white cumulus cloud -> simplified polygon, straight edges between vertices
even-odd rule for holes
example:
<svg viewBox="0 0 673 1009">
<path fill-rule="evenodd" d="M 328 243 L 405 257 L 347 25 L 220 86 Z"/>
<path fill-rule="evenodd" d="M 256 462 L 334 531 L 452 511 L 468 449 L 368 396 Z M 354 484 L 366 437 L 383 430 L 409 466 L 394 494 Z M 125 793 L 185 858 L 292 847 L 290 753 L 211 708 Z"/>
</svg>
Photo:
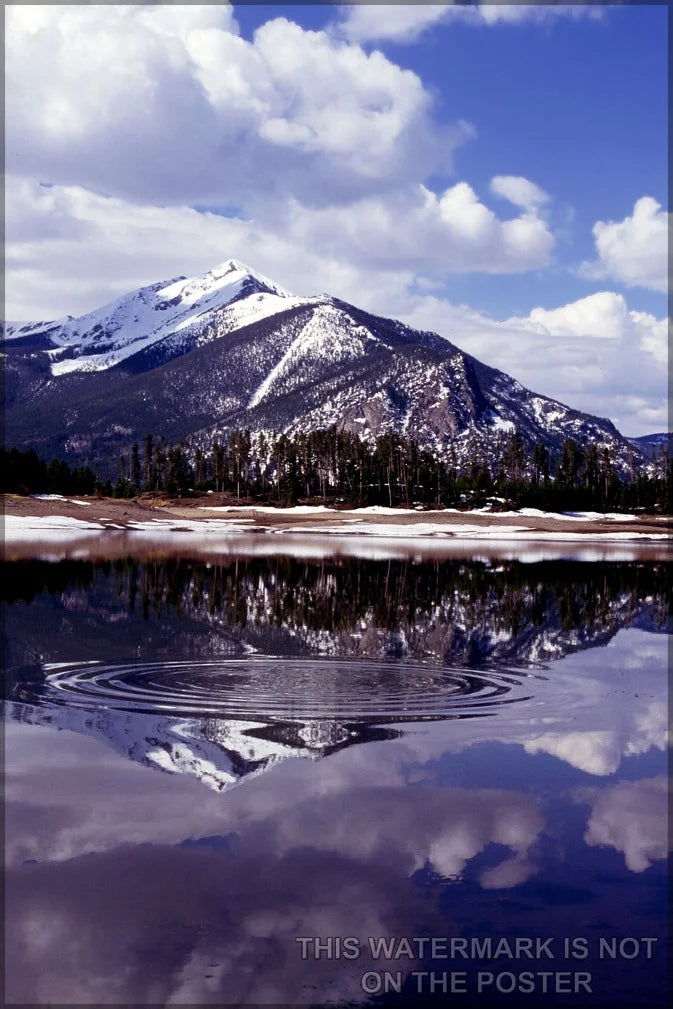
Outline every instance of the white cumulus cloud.
<svg viewBox="0 0 673 1009">
<path fill-rule="evenodd" d="M 548 201 L 549 197 L 541 188 L 526 178 L 519 176 L 496 176 L 491 180 L 490 189 L 496 195 L 504 198 L 515 205 L 527 210 L 535 210 Z"/>
<path fill-rule="evenodd" d="M 446 19 L 451 13 L 449 4 L 354 4 L 344 8 L 342 20 L 339 25 L 340 30 L 350 39 L 360 41 L 383 41 L 408 42 L 416 40 L 426 29 Z"/>
<path fill-rule="evenodd" d="M 517 321 L 537 332 L 554 336 L 596 337 L 606 339 L 614 339 L 622 336 L 629 321 L 629 315 L 626 302 L 623 296 L 613 292 L 601 291 L 555 309 L 550 310 L 539 307 L 532 309 L 528 317 Z"/>
<path fill-rule="evenodd" d="M 260 26 L 250 42 L 240 37 L 228 5 L 89 5 L 26 7 L 8 7 L 6 42 L 6 153 L 11 172 L 62 184 L 78 184 L 100 193 L 162 203 L 243 204 L 262 194 L 282 199 L 296 193 L 309 202 L 340 202 L 422 177 L 429 171 L 449 171 L 453 149 L 469 135 L 464 127 L 439 125 L 432 119 L 432 99 L 418 76 L 374 52 L 319 31 L 309 31 L 284 18 L 274 18 Z"/>
<path fill-rule="evenodd" d="M 440 23 L 460 22 L 480 26 L 487 26 L 528 22 L 546 24 L 563 17 L 575 19 L 586 16 L 596 18 L 601 16 L 601 10 L 591 4 L 477 4 L 454 3 L 450 1 L 442 4 L 381 4 L 355 3 L 346 7 L 337 28 L 349 38 L 362 42 L 369 41 L 407 43 L 415 41 L 428 29 Z"/>
<path fill-rule="evenodd" d="M 296 205 L 291 219 L 293 231 L 311 244 L 365 266 L 408 268 L 457 272 L 506 273 L 535 269 L 547 264 L 555 240 L 545 221 L 531 208 L 512 218 L 500 219 L 480 198 L 468 182 L 462 181 L 437 194 L 422 185 L 407 188 L 387 195 L 385 199 L 374 197 L 363 199 L 346 208 L 307 208 Z M 533 183 L 521 178 L 520 182 L 537 190 Z"/>
<path fill-rule="evenodd" d="M 626 300 L 619 293 L 604 291 L 555 308 L 534 307 L 528 315 L 499 320 L 465 306 L 457 306 L 433 294 L 409 295 L 404 306 L 399 302 L 397 314 L 418 328 L 435 330 L 481 360 L 514 376 L 527 387 L 591 414 L 612 419 L 623 433 L 635 435 L 666 429 L 668 423 L 667 350 L 668 320 L 648 313 L 629 310 Z"/>
<path fill-rule="evenodd" d="M 593 232 L 598 259 L 581 265 L 580 272 L 590 278 L 610 278 L 630 286 L 638 286 L 665 293 L 668 289 L 668 251 L 669 215 L 654 198 L 645 196 L 636 201 L 632 215 L 617 222 L 597 221 L 593 228 Z"/>
<path fill-rule="evenodd" d="M 539 307 L 533 308 L 527 318 L 509 320 L 535 332 L 557 338 L 574 337 L 620 341 L 627 341 L 631 347 L 637 347 L 653 357 L 658 364 L 666 366 L 668 356 L 667 351 L 668 319 L 658 319 L 650 313 L 629 311 L 625 297 L 614 292 L 600 291 L 559 308 L 549 310 Z"/>
</svg>

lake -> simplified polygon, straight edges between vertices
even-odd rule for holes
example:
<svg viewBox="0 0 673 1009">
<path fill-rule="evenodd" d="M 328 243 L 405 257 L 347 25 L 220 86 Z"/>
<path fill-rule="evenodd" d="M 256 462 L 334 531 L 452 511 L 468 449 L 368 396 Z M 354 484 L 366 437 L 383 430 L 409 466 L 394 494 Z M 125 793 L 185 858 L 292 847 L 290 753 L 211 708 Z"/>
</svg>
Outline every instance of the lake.
<svg viewBox="0 0 673 1009">
<path fill-rule="evenodd" d="M 457 1006 L 657 1007 L 667 1005 L 667 685 L 671 562 L 664 549 L 475 545 L 445 549 L 408 544 L 344 547 L 325 537 L 308 549 L 250 536 L 223 550 L 115 549 L 42 550 L 4 561 L 6 801 L 6 1003 L 26 1005 Z"/>
</svg>

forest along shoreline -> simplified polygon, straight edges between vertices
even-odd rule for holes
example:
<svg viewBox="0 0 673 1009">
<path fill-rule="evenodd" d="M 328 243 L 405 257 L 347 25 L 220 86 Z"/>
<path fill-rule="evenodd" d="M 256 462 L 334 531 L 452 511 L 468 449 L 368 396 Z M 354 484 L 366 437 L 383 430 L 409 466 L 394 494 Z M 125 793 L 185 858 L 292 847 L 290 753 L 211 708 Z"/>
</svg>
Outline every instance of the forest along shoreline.
<svg viewBox="0 0 673 1009">
<path fill-rule="evenodd" d="M 661 539 L 673 532 L 673 520 L 668 515 L 600 513 L 588 512 L 551 513 L 529 508 L 513 510 L 497 502 L 485 509 L 424 508 L 384 507 L 350 508 L 342 505 L 327 507 L 318 504 L 284 508 L 236 501 L 227 496 L 210 494 L 191 499 L 142 496 L 130 500 L 83 495 L 63 496 L 25 496 L 6 494 L 0 496 L 0 504 L 4 515 L 26 519 L 22 540 L 31 527 L 30 518 L 38 520 L 56 517 L 78 521 L 72 523 L 74 533 L 80 524 L 101 523 L 101 534 L 107 531 L 105 527 L 134 529 L 139 523 L 165 528 L 167 522 L 179 529 L 179 521 L 211 523 L 215 520 L 232 531 L 255 528 L 282 531 L 298 530 L 319 533 L 323 530 L 357 533 L 376 525 L 378 534 L 384 534 L 386 526 L 408 526 L 410 535 L 427 533 L 430 526 L 440 532 L 460 534 L 460 526 L 479 527 L 493 535 L 500 526 L 504 533 L 513 531 L 513 526 L 525 534 L 566 533 L 585 538 L 621 533 Z M 41 538 L 40 521 L 35 521 L 35 539 Z M 13 538 L 11 526 L 5 532 L 7 540 Z"/>
</svg>

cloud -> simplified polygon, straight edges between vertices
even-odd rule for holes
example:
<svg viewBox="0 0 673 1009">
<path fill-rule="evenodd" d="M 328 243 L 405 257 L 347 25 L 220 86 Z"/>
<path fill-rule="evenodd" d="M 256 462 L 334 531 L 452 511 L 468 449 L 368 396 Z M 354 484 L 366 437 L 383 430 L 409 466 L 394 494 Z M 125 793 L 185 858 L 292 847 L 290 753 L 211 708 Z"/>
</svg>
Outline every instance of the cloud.
<svg viewBox="0 0 673 1009">
<path fill-rule="evenodd" d="M 666 369 L 668 365 L 669 337 L 669 320 L 664 318 L 659 320 L 649 313 L 633 311 L 629 313 L 632 323 L 640 332 L 640 348 L 651 355 L 659 365 Z"/>
<path fill-rule="evenodd" d="M 493 193 L 526 210 L 534 211 L 548 201 L 549 197 L 541 188 L 526 178 L 519 176 L 496 176 L 491 181 L 490 188 Z"/>
<path fill-rule="evenodd" d="M 654 861 L 666 859 L 669 847 L 667 837 L 667 805 L 669 794 L 668 782 L 666 776 L 634 781 L 624 781 L 604 789 L 581 789 L 577 794 L 578 801 L 589 802 L 592 808 L 584 840 L 589 846 L 610 846 L 623 853 L 627 868 L 635 873 L 644 872 Z"/>
<path fill-rule="evenodd" d="M 468 4 L 448 2 L 434 5 L 418 4 L 390 5 L 386 4 L 365 4 L 355 3 L 348 6 L 335 28 L 348 38 L 360 42 L 371 41 L 405 43 L 414 42 L 428 29 L 441 23 L 448 24 L 458 22 L 479 26 L 488 26 L 529 22 L 540 24 L 547 24 L 562 17 L 577 19 L 581 17 L 600 18 L 602 12 L 589 4 Z"/>
<path fill-rule="evenodd" d="M 666 319 L 658 320 L 649 313 L 629 311 L 625 298 L 616 292 L 601 291 L 555 309 L 548 310 L 537 306 L 524 318 L 511 318 L 509 322 L 545 336 L 563 339 L 571 337 L 611 340 L 627 340 L 653 356 L 658 363 L 666 364 Z"/>
<path fill-rule="evenodd" d="M 666 367 L 668 356 L 668 319 L 658 319 L 650 313 L 630 311 L 623 296 L 614 292 L 602 291 L 549 311 L 540 307 L 533 308 L 527 318 L 512 318 L 509 323 L 554 339 L 577 338 L 596 340 L 612 340 L 633 351 L 637 349 L 650 357 L 657 364 Z"/>
<path fill-rule="evenodd" d="M 78 184 L 99 193 L 164 203 L 246 203 L 261 193 L 285 198 L 292 193 L 309 202 L 338 202 L 422 177 L 429 171 L 449 171 L 453 149 L 469 135 L 464 128 L 439 125 L 432 121 L 432 100 L 416 73 L 398 67 L 379 52 L 371 53 L 323 32 L 307 31 L 282 17 L 267 21 L 249 42 L 238 36 L 230 6 L 115 5 L 19 7 L 8 9 L 6 65 L 6 153 L 12 172 L 61 184 Z"/>
<path fill-rule="evenodd" d="M 486 195 L 464 179 L 434 190 L 423 183 L 451 172 L 454 150 L 475 134 L 468 123 L 440 124 L 435 120 L 433 97 L 418 75 L 359 45 L 377 32 L 402 39 L 445 17 L 490 24 L 586 15 L 588 7 L 501 5 L 352 5 L 327 31 L 309 31 L 281 17 L 265 22 L 249 41 L 241 37 L 229 5 L 85 5 L 12 5 L 7 12 L 6 96 L 7 226 L 7 310 L 9 317 L 33 319 L 85 312 L 143 284 L 185 273 L 198 274 L 233 255 L 303 295 L 325 290 L 376 312 L 435 330 L 539 391 L 616 420 L 635 434 L 668 423 L 661 368 L 667 353 L 665 320 L 631 310 L 608 290 L 562 307 L 538 307 L 528 315 L 500 321 L 439 296 L 449 274 L 507 274 L 544 268 L 552 262 L 556 233 L 549 223 L 551 199 L 534 181 L 517 175 L 494 175 Z M 622 225 L 598 223 L 599 268 L 620 279 L 642 245 L 640 275 L 664 276 L 663 211 L 646 197 Z"/>
<path fill-rule="evenodd" d="M 421 36 L 426 29 L 443 21 L 453 14 L 449 4 L 443 5 L 409 4 L 353 4 L 345 8 L 342 19 L 337 28 L 348 38 L 359 42 L 374 41 L 412 42 Z"/>
<path fill-rule="evenodd" d="M 532 310 L 527 318 L 518 320 L 524 326 L 529 326 L 533 331 L 557 337 L 596 337 L 602 339 L 614 339 L 622 335 L 628 316 L 626 302 L 622 296 L 609 292 L 599 292 L 552 310 L 537 307 Z"/>
<path fill-rule="evenodd" d="M 395 285 L 406 270 L 405 286 L 413 282 L 414 271 L 445 270 L 508 273 L 540 266 L 547 260 L 554 239 L 542 220 L 528 210 L 510 220 L 501 220 L 480 201 L 468 183 L 459 183 L 438 196 L 421 186 L 379 198 L 361 200 L 349 207 L 309 208 L 296 201 L 250 218 L 227 217 L 186 207 L 160 207 L 101 196 L 77 186 L 44 186 L 11 175 L 6 182 L 9 202 L 6 241 L 8 318 L 47 318 L 89 310 L 136 286 L 181 273 L 202 272 L 233 255 L 301 294 L 314 294 L 327 287 L 330 293 L 358 298 L 357 276 L 370 274 L 373 286 L 366 284 L 369 296 L 391 282 L 376 275 L 379 270 L 393 271 Z M 71 277 L 78 276 L 77 293 L 71 293 Z"/>
<path fill-rule="evenodd" d="M 514 218 L 502 220 L 482 202 L 469 184 L 461 180 L 438 195 L 422 185 L 397 191 L 384 198 L 374 197 L 361 200 L 346 208 L 305 208 L 295 204 L 288 219 L 292 232 L 315 247 L 331 252 L 362 266 L 447 272 L 509 273 L 543 267 L 548 261 L 555 239 L 544 221 L 531 206 Z M 521 178 L 517 183 L 539 192 L 533 183 Z"/>
<path fill-rule="evenodd" d="M 632 214 L 619 222 L 596 222 L 593 231 L 598 259 L 592 262 L 584 262 L 580 268 L 580 273 L 589 278 L 610 278 L 630 286 L 638 286 L 665 293 L 668 289 L 668 248 L 669 216 L 653 198 L 645 196 L 636 201 Z"/>
</svg>

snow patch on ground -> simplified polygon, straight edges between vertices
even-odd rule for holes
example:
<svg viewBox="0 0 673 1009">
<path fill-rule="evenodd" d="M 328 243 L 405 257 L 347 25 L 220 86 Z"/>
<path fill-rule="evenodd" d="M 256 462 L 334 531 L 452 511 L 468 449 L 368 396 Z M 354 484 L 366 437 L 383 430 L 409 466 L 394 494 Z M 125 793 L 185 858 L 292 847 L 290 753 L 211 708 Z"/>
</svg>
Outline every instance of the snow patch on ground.
<svg viewBox="0 0 673 1009">
<path fill-rule="evenodd" d="M 431 539 L 435 542 L 458 543 L 465 540 L 569 541 L 579 542 L 588 540 L 596 545 L 617 541 L 665 541 L 670 539 L 669 532 L 640 532 L 621 530 L 602 532 L 590 539 L 591 534 L 575 531 L 570 523 L 565 530 L 545 531 L 518 524 L 496 521 L 491 524 L 461 523 L 451 525 L 429 519 L 413 524 L 367 522 L 362 514 L 394 515 L 413 514 L 408 510 L 376 508 L 360 510 L 349 517 L 336 513 L 334 524 L 308 526 L 289 522 L 280 527 L 254 526 L 255 519 L 242 514 L 231 514 L 226 518 L 205 518 L 189 519 L 174 517 L 129 522 L 126 526 L 120 526 L 107 518 L 98 523 L 69 516 L 5 516 L 4 532 L 6 543 L 41 541 L 61 542 L 80 536 L 97 536 L 106 531 L 110 537 L 123 533 L 158 539 L 170 538 L 173 543 L 185 535 L 223 542 L 250 532 L 253 527 L 268 542 L 268 535 L 354 538 L 403 539 L 409 542 Z M 280 514 L 299 517 L 329 511 L 325 506 L 298 506 L 292 509 L 281 510 Z M 225 506 L 206 509 L 211 512 L 239 512 L 252 510 Z M 280 510 L 267 506 L 254 509 L 255 513 L 278 514 Z M 585 514 L 592 518 L 605 518 L 597 513 L 583 513 L 568 518 L 586 521 Z M 566 516 L 540 512 L 535 514 L 562 519 Z M 518 513 L 500 513 L 515 519 Z M 529 514 L 534 510 L 521 510 Z"/>
<path fill-rule="evenodd" d="M 62 495 L 56 494 L 34 494 L 30 496 L 37 500 L 56 500 L 61 501 L 64 503 L 88 507 L 92 504 L 90 502 L 77 499 L 66 498 Z"/>
<path fill-rule="evenodd" d="M 365 342 L 373 338 L 364 327 L 353 327 L 348 325 L 349 321 L 339 309 L 329 304 L 319 305 L 277 363 L 269 372 L 252 396 L 247 408 L 252 409 L 274 391 L 275 387 L 293 372 L 300 361 L 308 364 L 312 360 L 329 360 L 335 362 L 359 357 L 362 352 Z"/>
<path fill-rule="evenodd" d="M 405 514 L 417 514 L 416 509 L 412 509 L 394 508 L 386 506 L 369 506 L 355 509 L 354 510 L 358 515 L 367 514 L 375 514 L 395 516 Z"/>
<path fill-rule="evenodd" d="M 55 541 L 72 538 L 74 533 L 86 535 L 97 535 L 104 531 L 106 527 L 99 523 L 82 520 L 67 516 L 22 516 L 4 515 L 4 536 L 5 542 L 17 542 L 37 539 Z"/>
<path fill-rule="evenodd" d="M 629 521 L 634 520 L 638 517 L 631 513 L 602 513 L 593 511 L 577 512 L 578 511 L 557 513 L 544 511 L 534 508 L 520 508 L 518 512 L 500 513 L 503 514 L 518 514 L 523 516 L 538 517 L 561 520 L 580 521 L 615 520 L 616 521 Z"/>
<path fill-rule="evenodd" d="M 421 536 L 426 537 L 454 538 L 458 539 L 470 537 L 489 537 L 508 538 L 511 534 L 528 533 L 532 531 L 526 527 L 500 525 L 496 527 L 461 525 L 450 528 L 431 523 L 419 523 L 412 525 L 378 524 L 362 522 L 356 518 L 343 524 L 332 526 L 320 526 L 320 533 L 334 535 L 358 535 L 392 537 L 403 537 L 410 539 Z M 272 531 L 282 534 L 286 532 L 306 534 L 317 531 L 308 527 L 293 527 L 287 530 L 280 529 Z"/>
<path fill-rule="evenodd" d="M 332 510 L 323 505 L 310 506 L 308 505 L 296 506 L 281 509 L 273 506 L 241 505 L 236 505 L 232 506 L 203 506 L 200 510 L 211 512 L 231 512 L 252 511 L 256 513 L 277 514 L 285 515 L 323 513 Z"/>
<path fill-rule="evenodd" d="M 492 430 L 501 430 L 505 432 L 514 432 L 516 429 L 516 425 L 510 420 L 506 420 L 498 416 L 494 416 L 491 425 Z"/>
</svg>

